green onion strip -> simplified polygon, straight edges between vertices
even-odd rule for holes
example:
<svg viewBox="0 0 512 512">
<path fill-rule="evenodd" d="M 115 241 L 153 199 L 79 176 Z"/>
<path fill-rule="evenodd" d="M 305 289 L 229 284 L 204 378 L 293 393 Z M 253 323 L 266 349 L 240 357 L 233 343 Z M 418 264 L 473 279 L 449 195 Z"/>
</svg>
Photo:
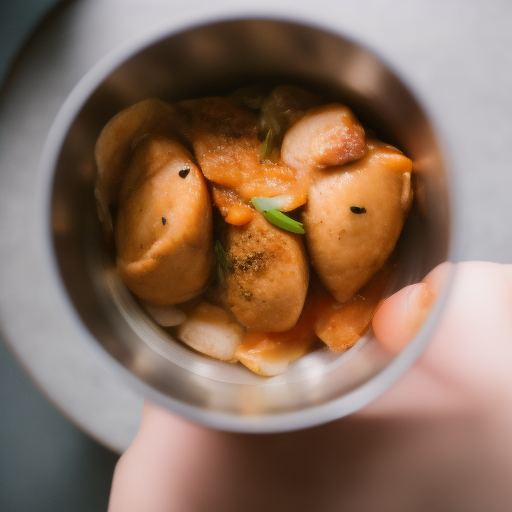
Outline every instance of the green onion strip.
<svg viewBox="0 0 512 512">
<path fill-rule="evenodd" d="M 273 201 L 273 198 L 259 197 L 254 197 L 251 201 L 257 211 L 263 214 L 266 219 L 273 224 L 283 229 L 294 233 L 303 234 L 305 233 L 302 223 L 299 222 L 289 217 L 275 208 L 276 200 Z"/>
</svg>

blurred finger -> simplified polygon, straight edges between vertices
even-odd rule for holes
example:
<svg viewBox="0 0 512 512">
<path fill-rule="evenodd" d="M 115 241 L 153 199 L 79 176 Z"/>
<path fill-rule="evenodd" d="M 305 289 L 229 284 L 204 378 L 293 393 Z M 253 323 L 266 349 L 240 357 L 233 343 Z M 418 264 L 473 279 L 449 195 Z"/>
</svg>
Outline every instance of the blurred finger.
<svg viewBox="0 0 512 512">
<path fill-rule="evenodd" d="M 485 410 L 512 415 L 512 373 L 509 368 L 512 361 L 512 266 L 483 262 L 465 262 L 457 265 L 454 282 L 441 318 L 431 340 L 414 366 L 388 391 L 363 411 L 367 414 L 392 416 L 411 415 L 454 414 L 463 410 L 480 411 Z M 419 319 L 425 314 L 424 303 L 410 292 L 401 291 L 389 298 L 379 311 L 380 317 L 375 317 L 376 335 L 383 344 L 396 352 L 407 343 L 421 323 Z M 423 280 L 429 287 L 431 293 L 436 296 L 445 277 L 446 268 L 438 267 Z M 399 329 L 400 322 L 408 322 L 409 331 Z M 386 319 L 385 314 L 394 315 L 395 320 Z M 421 292 L 420 285 L 414 285 L 416 290 Z"/>
<path fill-rule="evenodd" d="M 399 353 L 418 331 L 428 314 L 453 266 L 449 263 L 443 263 L 429 273 L 422 282 L 405 287 L 384 301 L 375 314 L 372 323 L 373 329 L 377 338 L 384 348 L 394 353 Z"/>
<path fill-rule="evenodd" d="M 211 469 L 211 465 L 205 464 L 204 461 L 217 458 L 218 443 L 214 440 L 216 432 L 190 422 L 146 400 L 143 409 L 141 427 L 133 443 L 122 456 L 117 464 L 112 485 L 108 511 L 113 512 L 149 511 L 156 512 L 202 509 L 200 502 L 209 492 L 208 486 L 215 486 L 215 476 L 209 475 L 207 479 L 204 471 Z M 198 494 L 197 489 L 201 485 L 202 494 Z"/>
</svg>

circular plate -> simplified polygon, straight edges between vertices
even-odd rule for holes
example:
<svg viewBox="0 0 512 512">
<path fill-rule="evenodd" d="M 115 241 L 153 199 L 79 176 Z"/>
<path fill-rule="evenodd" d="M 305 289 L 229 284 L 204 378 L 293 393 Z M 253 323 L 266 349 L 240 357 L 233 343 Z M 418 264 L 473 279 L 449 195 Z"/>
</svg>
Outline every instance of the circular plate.
<svg viewBox="0 0 512 512">
<path fill-rule="evenodd" d="M 138 428 L 143 397 L 128 386 L 91 354 L 72 329 L 54 296 L 38 243 L 35 200 L 38 183 L 38 165 L 47 134 L 61 106 L 73 88 L 90 68 L 113 49 L 165 19 L 208 4 L 204 1 L 188 2 L 184 5 L 164 0 L 122 2 L 113 0 L 92 0 L 87 2 L 69 2 L 59 9 L 40 27 L 18 59 L 5 86 L 0 106 L 0 273 L 0 325 L 5 339 L 26 370 L 54 404 L 77 425 L 104 445 L 119 452 L 129 445 Z M 466 113 L 465 107 L 457 103 L 450 92 L 457 83 L 450 59 L 460 53 L 454 41 L 468 41 L 466 52 L 471 52 L 472 24 L 459 23 L 457 30 L 439 11 L 440 6 L 425 4 L 412 11 L 408 6 L 397 13 L 388 5 L 369 2 L 315 2 L 315 6 L 297 13 L 296 2 L 282 1 L 277 7 L 261 1 L 254 2 L 254 12 L 246 4 L 245 12 L 274 13 L 299 15 L 332 28 L 334 20 L 339 20 L 339 31 L 374 48 L 421 94 L 443 133 L 450 133 L 449 147 L 453 161 L 462 163 L 469 148 L 467 137 L 471 125 L 461 128 L 456 114 Z M 486 233 L 486 253 L 478 252 L 481 245 L 469 246 L 470 252 L 487 259 L 500 260 L 512 247 L 511 238 L 493 231 Z M 476 221 L 469 231 L 485 232 L 484 204 L 476 200 L 463 213 L 464 222 Z M 462 197 L 464 206 L 478 188 L 478 172 Z M 505 124 L 506 111 L 497 115 L 498 126 L 511 136 L 511 127 Z M 509 201 L 502 201 L 500 214 L 512 217 L 510 210 Z M 480 83 L 466 86 L 462 94 L 479 91 Z M 437 72 L 444 71 L 453 80 L 436 80 Z M 498 175 L 506 160 L 495 159 Z M 461 1 L 458 5 L 468 15 L 472 9 Z M 493 135 L 492 130 L 482 135 L 480 142 Z M 443 39 L 448 33 L 453 37 L 452 43 Z M 500 189 L 510 189 L 511 179 L 507 174 L 508 186 Z M 477 107 L 472 114 L 483 117 Z M 435 23 L 437 28 L 435 35 L 430 29 Z M 475 161 L 470 161 L 469 168 L 475 169 Z M 461 19 L 452 15 L 453 24 Z M 507 86 L 505 80 L 503 93 L 505 99 Z M 500 88 L 494 98 L 500 100 Z M 240 13 L 240 6 L 232 8 Z"/>
</svg>

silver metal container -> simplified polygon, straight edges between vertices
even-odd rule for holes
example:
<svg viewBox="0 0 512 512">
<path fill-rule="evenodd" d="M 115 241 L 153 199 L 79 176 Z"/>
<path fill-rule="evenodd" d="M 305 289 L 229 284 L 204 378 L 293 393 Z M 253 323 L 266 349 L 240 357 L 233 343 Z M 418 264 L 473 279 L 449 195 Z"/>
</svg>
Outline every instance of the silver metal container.
<svg viewBox="0 0 512 512">
<path fill-rule="evenodd" d="M 416 206 L 405 227 L 399 245 L 400 266 L 393 289 L 418 281 L 439 262 L 457 259 L 453 238 L 454 217 L 447 165 L 438 138 L 426 112 L 407 86 L 375 54 L 331 31 L 299 21 L 275 17 L 215 18 L 200 16 L 188 21 L 172 22 L 123 47 L 97 64 L 79 83 L 64 104 L 52 128 L 44 150 L 40 176 L 40 206 L 43 241 L 56 290 L 74 328 L 109 366 L 154 401 L 205 425 L 233 431 L 272 432 L 302 428 L 335 419 L 358 409 L 383 392 L 408 369 L 424 348 L 439 317 L 447 292 L 448 284 L 415 339 L 396 358 L 382 350 L 370 332 L 348 352 L 340 355 L 323 348 L 293 363 L 284 375 L 266 379 L 252 374 L 243 367 L 212 360 L 175 343 L 142 312 L 117 275 L 112 246 L 102 242 L 93 194 L 95 178 L 94 144 L 103 126 L 118 111 L 145 98 L 156 97 L 169 101 L 229 92 L 239 86 L 267 80 L 277 83 L 299 83 L 319 89 L 347 103 L 363 121 L 413 159 L 416 178 Z"/>
</svg>

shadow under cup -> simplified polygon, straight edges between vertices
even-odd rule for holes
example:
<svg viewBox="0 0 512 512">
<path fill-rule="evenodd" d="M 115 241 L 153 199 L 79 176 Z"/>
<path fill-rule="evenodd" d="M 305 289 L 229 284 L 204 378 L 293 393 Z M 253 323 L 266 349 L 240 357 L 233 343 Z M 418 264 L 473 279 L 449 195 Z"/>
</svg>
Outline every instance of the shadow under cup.
<svg viewBox="0 0 512 512">
<path fill-rule="evenodd" d="M 169 335 L 145 316 L 116 273 L 114 246 L 103 241 L 93 194 L 95 180 L 94 145 L 103 126 L 116 112 L 146 98 L 157 97 L 170 102 L 204 95 L 229 93 L 239 86 L 261 83 L 294 83 L 325 92 L 332 98 L 349 104 L 361 121 L 386 141 L 397 145 L 413 160 L 415 175 L 415 205 L 398 244 L 398 269 L 389 292 L 421 279 L 430 269 L 449 258 L 452 244 L 452 219 L 448 178 L 439 143 L 427 116 L 409 90 L 380 60 L 363 48 L 322 29 L 286 21 L 263 19 L 234 19 L 164 31 L 94 67 L 68 99 L 54 125 L 46 147 L 47 160 L 46 235 L 57 290 L 73 324 L 112 369 L 116 369 L 153 400 L 200 423 L 227 430 L 261 432 L 291 430 L 325 422 L 353 412 L 381 393 L 411 365 L 421 352 L 439 316 L 440 300 L 412 343 L 397 357 L 383 351 L 370 331 L 345 354 L 334 354 L 324 347 L 292 363 L 285 374 L 271 378 L 259 377 L 241 366 L 209 359 L 169 339 Z"/>
</svg>

